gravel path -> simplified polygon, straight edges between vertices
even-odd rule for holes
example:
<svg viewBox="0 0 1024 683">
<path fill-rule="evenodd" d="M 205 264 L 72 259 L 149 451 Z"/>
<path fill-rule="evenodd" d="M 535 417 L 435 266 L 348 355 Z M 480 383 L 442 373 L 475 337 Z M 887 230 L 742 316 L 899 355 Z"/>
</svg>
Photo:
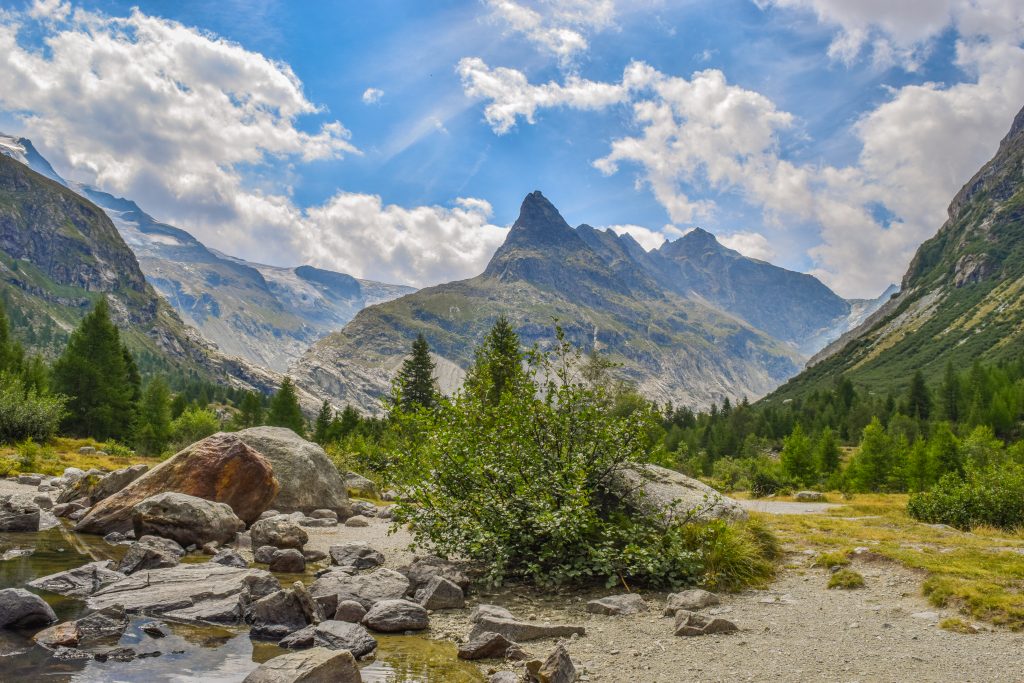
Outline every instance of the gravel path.
<svg viewBox="0 0 1024 683">
<path fill-rule="evenodd" d="M 744 500 L 738 501 L 742 507 L 748 510 L 761 513 L 793 515 L 820 514 L 834 508 L 842 507 L 841 505 L 832 503 L 810 503 L 777 501 L 760 499 Z"/>
</svg>

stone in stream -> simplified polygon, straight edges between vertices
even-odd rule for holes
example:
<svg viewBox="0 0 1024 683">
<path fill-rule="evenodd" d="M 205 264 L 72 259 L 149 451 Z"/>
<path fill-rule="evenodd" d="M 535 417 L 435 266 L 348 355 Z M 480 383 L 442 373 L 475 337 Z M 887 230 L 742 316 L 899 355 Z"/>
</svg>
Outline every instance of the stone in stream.
<svg viewBox="0 0 1024 683">
<path fill-rule="evenodd" d="M 733 623 L 722 618 L 715 618 L 702 615 L 695 612 L 680 610 L 675 614 L 675 635 L 688 637 L 721 633 L 731 633 L 737 631 L 738 627 Z"/>
<path fill-rule="evenodd" d="M 96 504 L 75 528 L 79 532 L 106 534 L 112 531 L 124 531 L 131 528 L 133 508 L 148 498 L 162 493 L 179 493 L 228 505 L 243 522 L 249 523 L 256 520 L 281 489 L 270 462 L 243 442 L 236 434 L 218 433 L 191 445 L 147 472 L 118 492 Z"/>
<path fill-rule="evenodd" d="M 103 537 L 104 541 L 112 545 L 118 544 L 126 540 L 126 538 L 124 534 L 120 532 L 111 532 Z"/>
<path fill-rule="evenodd" d="M 77 647 L 81 640 L 82 636 L 81 632 L 76 623 L 72 622 L 65 622 L 48 627 L 37 633 L 33 637 L 34 642 L 45 647 L 52 649 L 59 647 Z"/>
<path fill-rule="evenodd" d="M 52 651 L 51 656 L 53 659 L 61 662 L 68 662 L 86 660 L 92 660 L 94 656 L 90 653 L 76 648 L 71 648 L 59 646 Z"/>
<path fill-rule="evenodd" d="M 168 635 L 167 628 L 163 623 L 154 621 L 143 624 L 138 629 L 152 638 L 157 639 L 163 638 Z"/>
<path fill-rule="evenodd" d="M 403 599 L 390 599 L 376 602 L 369 610 L 362 620 L 363 624 L 376 631 L 387 633 L 422 630 L 429 626 L 429 618 L 426 609 L 419 604 Z"/>
<path fill-rule="evenodd" d="M 272 501 L 271 506 L 284 513 L 299 512 L 306 514 L 322 509 L 333 510 L 341 519 L 351 515 L 347 492 L 341 475 L 320 446 L 302 438 L 287 428 L 275 427 L 255 427 L 240 431 L 235 434 L 250 447 L 261 454 L 272 464 L 274 475 L 280 483 L 280 491 Z"/>
<path fill-rule="evenodd" d="M 674 616 L 677 612 L 682 611 L 693 612 L 706 607 L 720 604 L 720 598 L 716 595 L 705 590 L 699 589 L 693 589 L 675 593 L 669 594 L 664 611 L 664 616 Z"/>
<path fill-rule="evenodd" d="M 80 634 L 83 642 L 109 639 L 116 640 L 120 638 L 129 624 L 129 620 L 121 605 L 114 605 L 99 610 L 79 619 L 74 622 Z"/>
<path fill-rule="evenodd" d="M 416 592 L 416 601 L 427 610 L 460 609 L 465 606 L 465 599 L 462 589 L 456 584 L 440 575 L 435 575 L 425 587 Z"/>
<path fill-rule="evenodd" d="M 334 620 L 356 623 L 360 623 L 368 611 L 359 603 L 351 600 L 346 600 L 339 603 L 334 614 Z"/>
<path fill-rule="evenodd" d="M 410 586 L 408 594 L 411 598 L 417 591 L 425 587 L 437 575 L 442 576 L 460 587 L 464 594 L 469 592 L 470 582 L 469 578 L 454 564 L 437 556 L 418 556 L 409 564 L 397 570 L 409 579 Z"/>
<path fill-rule="evenodd" d="M 369 569 L 382 565 L 385 560 L 384 555 L 364 542 L 352 542 L 343 544 L 331 546 L 328 551 L 333 565 L 344 567 L 352 567 L 358 570 Z"/>
<path fill-rule="evenodd" d="M 308 534 L 298 525 L 287 516 L 277 516 L 256 521 L 250 528 L 250 534 L 253 546 L 257 548 L 264 546 L 272 546 L 279 549 L 288 548 L 293 548 L 301 551 L 302 547 L 308 542 Z"/>
<path fill-rule="evenodd" d="M 518 643 L 510 640 L 501 634 L 490 632 L 485 632 L 458 647 L 458 657 L 465 660 L 492 659 L 503 658 L 510 647 L 518 647 Z"/>
<path fill-rule="evenodd" d="M 0 589 L 0 629 L 16 629 L 29 628 L 48 625 L 58 620 L 56 615 L 51 607 L 40 597 L 24 589 L 18 588 Z"/>
<path fill-rule="evenodd" d="M 34 502 L 22 495 L 16 494 L 1 494 L 0 499 L 0 531 L 10 532 L 33 531 L 38 531 L 40 527 L 40 507 Z"/>
<path fill-rule="evenodd" d="M 113 562 L 109 560 L 88 563 L 73 569 L 38 578 L 28 583 L 29 587 L 39 590 L 43 590 L 61 595 L 82 598 L 88 597 L 107 585 L 123 579 L 126 575 L 113 569 Z"/>
<path fill-rule="evenodd" d="M 287 653 L 273 658 L 262 664 L 245 678 L 243 683 L 361 683 L 362 678 L 352 653 L 345 650 L 334 650 L 318 647 L 310 649 Z"/>
<path fill-rule="evenodd" d="M 339 603 L 345 600 L 353 600 L 361 604 L 364 608 L 370 609 L 377 601 L 404 598 L 409 585 L 408 579 L 398 572 L 383 567 L 370 572 L 350 575 L 338 569 L 322 576 L 312 583 L 309 588 L 311 594 L 321 607 L 325 614 L 334 614 Z"/>
<path fill-rule="evenodd" d="M 23 557 L 31 556 L 34 552 L 34 548 L 12 548 L 5 551 L 0 556 L 0 561 L 9 561 Z"/>
<path fill-rule="evenodd" d="M 477 621 L 470 635 L 470 640 L 486 632 L 498 633 L 509 639 L 520 643 L 545 638 L 558 638 L 569 637 L 575 634 L 580 636 L 585 635 L 585 628 L 581 626 L 567 625 L 551 625 L 534 622 L 511 619 L 482 616 Z"/>
<path fill-rule="evenodd" d="M 252 623 L 250 635 L 258 638 L 279 639 L 306 626 L 308 622 L 299 600 L 292 590 L 283 589 L 257 600 L 252 604 L 249 614 Z"/>
<path fill-rule="evenodd" d="M 528 679 L 532 683 L 574 683 L 578 676 L 574 665 L 564 645 L 559 644 L 544 662 L 535 661 L 526 663 Z"/>
<path fill-rule="evenodd" d="M 178 565 L 185 552 L 177 543 L 171 540 L 148 535 L 141 537 L 139 541 L 133 542 L 117 567 L 117 570 L 127 575 L 142 570 L 168 568 Z"/>
<path fill-rule="evenodd" d="M 256 548 L 254 552 L 254 561 L 258 563 L 269 564 L 274 554 L 278 549 L 271 545 L 264 545 Z"/>
<path fill-rule="evenodd" d="M 347 527 L 358 528 L 369 526 L 369 519 L 361 515 L 354 515 L 346 520 L 343 524 Z"/>
<path fill-rule="evenodd" d="M 745 520 L 749 515 L 738 502 L 725 496 L 706 484 L 673 470 L 650 464 L 637 464 L 614 472 L 612 485 L 613 491 L 627 501 L 640 512 L 657 515 L 669 515 L 680 518 L 692 516 L 697 519 Z"/>
<path fill-rule="evenodd" d="M 314 644 L 318 647 L 325 647 L 338 650 L 348 650 L 357 658 L 363 657 L 373 652 L 377 646 L 377 642 L 363 626 L 354 623 L 332 620 L 327 620 L 316 626 L 314 630 Z"/>
<path fill-rule="evenodd" d="M 248 567 L 248 563 L 237 551 L 227 548 L 219 550 L 209 561 L 231 567 L 244 568 Z"/>
<path fill-rule="evenodd" d="M 626 593 L 589 601 L 586 606 L 587 612 L 596 614 L 611 615 L 630 615 L 649 610 L 648 604 L 636 593 Z"/>
<path fill-rule="evenodd" d="M 134 506 L 132 513 L 132 526 L 137 536 L 153 535 L 171 539 L 183 546 L 195 545 L 201 546 L 210 541 L 226 544 L 234 540 L 236 533 L 245 530 L 244 522 L 236 516 L 229 505 L 175 492 L 166 492 L 149 497 Z"/>
</svg>

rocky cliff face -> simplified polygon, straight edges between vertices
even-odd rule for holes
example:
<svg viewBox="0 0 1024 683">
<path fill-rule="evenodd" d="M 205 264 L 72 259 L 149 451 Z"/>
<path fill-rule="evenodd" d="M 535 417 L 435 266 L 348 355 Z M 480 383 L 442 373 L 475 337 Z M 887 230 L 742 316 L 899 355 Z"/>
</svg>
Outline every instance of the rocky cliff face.
<svg viewBox="0 0 1024 683">
<path fill-rule="evenodd" d="M 583 226 L 574 230 L 538 191 L 527 196 L 507 239 L 480 276 L 427 289 L 360 312 L 341 332 L 325 338 L 304 355 L 292 371 L 304 384 L 320 386 L 339 401 L 375 411 L 415 334 L 424 332 L 436 355 L 443 390 L 458 385 L 475 349 L 500 312 L 510 317 L 525 345 L 549 345 L 553 339 L 553 319 L 557 319 L 570 339 L 584 349 L 599 348 L 620 364 L 619 373 L 653 399 L 703 407 L 726 398 L 759 397 L 799 369 L 803 359 L 794 346 L 777 339 L 686 288 L 665 286 L 660 278 L 667 277 L 635 241 Z M 840 299 L 836 311 L 847 314 L 848 306 Z M 829 310 L 820 319 L 831 320 Z"/>
<path fill-rule="evenodd" d="M 888 388 L 907 381 L 917 369 L 936 377 L 948 361 L 962 367 L 978 360 L 1017 358 L 1024 347 L 1024 129 L 1024 110 L 1020 111 L 994 157 L 955 195 L 948 209 L 948 219 L 934 236 L 919 247 L 902 281 L 901 291 L 858 327 L 819 354 L 811 367 L 777 392 L 778 397 L 791 397 L 827 382 L 841 373 L 871 387 Z"/>
</svg>

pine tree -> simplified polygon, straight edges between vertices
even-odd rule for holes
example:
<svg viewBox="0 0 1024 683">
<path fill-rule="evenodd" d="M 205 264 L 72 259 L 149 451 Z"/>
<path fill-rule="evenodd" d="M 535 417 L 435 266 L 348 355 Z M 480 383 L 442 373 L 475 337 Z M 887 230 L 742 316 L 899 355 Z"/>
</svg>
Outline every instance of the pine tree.
<svg viewBox="0 0 1024 683">
<path fill-rule="evenodd" d="M 834 433 L 830 427 L 826 426 L 822 430 L 815 448 L 815 459 L 822 474 L 831 474 L 839 469 L 841 457 L 841 452 Z"/>
<path fill-rule="evenodd" d="M 162 453 L 168 446 L 171 436 L 171 399 L 170 392 L 165 381 L 158 377 L 149 382 L 141 399 L 139 415 L 139 426 L 136 432 L 136 446 L 141 453 L 156 455 Z"/>
<path fill-rule="evenodd" d="M 947 362 L 941 387 L 941 400 L 943 411 L 943 418 L 951 422 L 958 422 L 960 418 L 960 407 L 962 400 L 962 386 L 960 380 L 955 371 L 951 362 Z"/>
<path fill-rule="evenodd" d="M 121 342 L 119 333 L 109 316 L 109 308 L 105 299 L 101 299 L 71 335 L 64 353 L 54 365 L 53 378 L 55 390 L 70 397 L 65 429 L 74 436 L 124 440 L 131 437 L 136 418 L 137 401 L 140 394 L 138 368 Z"/>
<path fill-rule="evenodd" d="M 906 476 L 909 489 L 914 492 L 927 490 L 934 482 L 933 476 L 934 470 L 931 460 L 928 446 L 924 439 L 917 439 L 911 448 L 907 461 Z"/>
<path fill-rule="evenodd" d="M 932 399 L 923 374 L 919 369 L 913 376 L 908 393 L 908 403 L 909 415 L 923 421 L 928 420 L 931 409 Z"/>
<path fill-rule="evenodd" d="M 333 418 L 333 409 L 328 401 L 324 400 L 319 411 L 315 422 L 314 429 L 313 440 L 322 446 L 327 444 L 330 438 L 330 431 Z"/>
<path fill-rule="evenodd" d="M 279 389 L 272 398 L 267 418 L 267 423 L 272 426 L 287 427 L 301 436 L 305 434 L 305 422 L 293 383 L 289 377 L 285 377 Z"/>
<path fill-rule="evenodd" d="M 782 468 L 788 475 L 801 484 L 807 484 L 814 481 L 816 473 L 811 448 L 811 444 L 801 425 L 797 424 L 789 436 L 785 439 L 781 457 Z"/>
<path fill-rule="evenodd" d="M 481 389 L 486 391 L 487 401 L 492 405 L 497 405 L 505 391 L 514 387 L 525 375 L 523 368 L 523 354 L 520 348 L 520 340 L 507 318 L 502 314 L 498 318 L 481 345 L 476 351 L 474 364 L 467 376 L 466 383 L 467 390 Z"/>
<path fill-rule="evenodd" d="M 960 448 L 960 444 L 949 423 L 943 422 L 934 426 L 929 443 L 929 456 L 933 469 L 932 480 L 937 480 L 947 473 L 961 474 L 963 470 L 963 460 Z"/>
<path fill-rule="evenodd" d="M 430 356 L 430 348 L 423 334 L 419 334 L 412 346 L 412 354 L 404 361 L 396 379 L 397 384 L 401 391 L 401 408 L 406 411 L 413 411 L 421 407 L 430 408 L 436 404 L 436 390 L 434 385 L 433 374 L 435 365 Z"/>
<path fill-rule="evenodd" d="M 893 468 L 893 447 L 892 442 L 878 418 L 874 417 L 864 429 L 860 447 L 851 464 L 850 472 L 855 489 L 862 491 L 881 491 L 889 481 Z"/>
<path fill-rule="evenodd" d="M 263 408 L 262 401 L 259 395 L 254 392 L 248 391 L 245 394 L 240 404 L 240 414 L 238 419 L 241 426 L 248 428 L 258 426 L 263 423 Z"/>
<path fill-rule="evenodd" d="M 23 351 L 19 345 L 10 336 L 9 324 L 5 308 L 2 301 L 0 301 L 0 372 L 10 372 L 15 373 L 21 371 L 21 364 L 23 357 Z"/>
</svg>

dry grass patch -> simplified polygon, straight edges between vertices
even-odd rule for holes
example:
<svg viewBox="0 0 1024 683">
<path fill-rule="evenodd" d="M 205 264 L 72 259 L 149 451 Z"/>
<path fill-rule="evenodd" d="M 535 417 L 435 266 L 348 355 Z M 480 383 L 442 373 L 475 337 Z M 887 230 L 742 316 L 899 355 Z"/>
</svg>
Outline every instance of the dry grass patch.
<svg viewBox="0 0 1024 683">
<path fill-rule="evenodd" d="M 865 584 L 864 577 L 858 572 L 845 568 L 837 571 L 831 575 L 827 585 L 828 589 L 854 589 L 863 587 Z"/>
<path fill-rule="evenodd" d="M 76 467 L 83 470 L 96 469 L 111 471 L 140 463 L 155 464 L 159 462 L 159 458 L 148 458 L 135 455 L 109 454 L 81 454 L 77 451 L 83 447 L 92 447 L 100 451 L 109 446 L 91 439 L 75 439 L 58 437 L 45 444 L 20 445 L 0 448 L 0 472 L 6 474 L 35 473 L 59 477 L 67 467 Z M 35 457 L 27 458 L 25 453 L 33 453 Z"/>
</svg>

